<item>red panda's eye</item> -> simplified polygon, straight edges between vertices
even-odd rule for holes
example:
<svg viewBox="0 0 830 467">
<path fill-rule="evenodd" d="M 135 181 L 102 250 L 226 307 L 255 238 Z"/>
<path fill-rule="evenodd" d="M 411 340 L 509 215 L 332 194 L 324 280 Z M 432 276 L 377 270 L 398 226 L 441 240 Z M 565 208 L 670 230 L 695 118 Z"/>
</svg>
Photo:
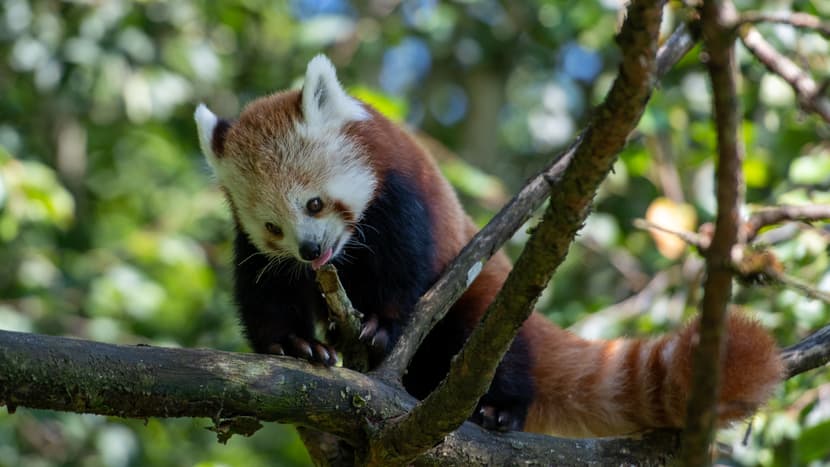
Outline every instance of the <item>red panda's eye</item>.
<svg viewBox="0 0 830 467">
<path fill-rule="evenodd" d="M 310 214 L 315 214 L 320 212 L 323 208 L 323 201 L 318 197 L 310 199 L 307 203 L 306 208 Z"/>
<path fill-rule="evenodd" d="M 265 225 L 266 228 L 272 235 L 281 237 L 283 234 L 282 230 L 277 226 L 271 222 L 267 222 Z"/>
</svg>

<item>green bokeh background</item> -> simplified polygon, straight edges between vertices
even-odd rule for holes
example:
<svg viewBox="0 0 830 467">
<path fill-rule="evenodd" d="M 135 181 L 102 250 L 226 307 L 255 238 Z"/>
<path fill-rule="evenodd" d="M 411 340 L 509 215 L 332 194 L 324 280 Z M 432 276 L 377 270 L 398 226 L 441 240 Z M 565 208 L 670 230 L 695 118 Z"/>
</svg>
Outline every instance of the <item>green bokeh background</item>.
<svg viewBox="0 0 830 467">
<path fill-rule="evenodd" d="M 5 1 L 0 4 L 0 328 L 116 342 L 247 351 L 229 298 L 231 219 L 198 149 L 191 112 L 201 100 L 222 116 L 232 117 L 254 97 L 300 84 L 306 61 L 321 51 L 331 56 L 346 87 L 391 117 L 429 135 L 449 149 L 437 150 L 443 168 L 480 224 L 576 134 L 611 83 L 618 53 L 612 40 L 621 16 L 618 2 L 374 0 L 211 1 Z M 638 130 L 597 198 L 596 210 L 539 305 L 553 320 L 592 335 L 647 334 L 674 328 L 693 312 L 700 278 L 690 273 L 701 260 L 692 250 L 676 261 L 661 256 L 649 234 L 631 226 L 656 197 L 669 196 L 690 203 L 701 222 L 714 218 L 712 177 L 715 134 L 710 119 L 710 90 L 698 49 L 672 70 L 655 93 Z M 310 462 L 292 427 L 270 424 L 250 438 L 233 437 L 226 446 L 217 443 L 206 419 L 137 421 L 20 409 L 14 415 L 0 414 L 0 466 L 215 466 L 304 465 Z M 830 202 L 830 150 L 827 125 L 799 109 L 791 89 L 739 47 L 748 210 L 762 205 Z M 755 420 L 746 445 L 741 442 L 747 425 L 720 433 L 726 465 L 820 465 L 830 461 L 830 395 L 826 371 L 816 371 L 786 382 Z M 790 289 L 740 285 L 734 298 L 773 331 L 782 344 L 792 343 L 828 321 L 830 307 Z M 826 291 L 830 290 L 827 256 L 830 230 L 819 224 L 783 232 L 773 248 L 789 273 Z M 830 45 L 822 35 L 785 26 L 761 25 L 764 37 L 822 81 L 830 76 Z M 640 291 L 655 274 L 664 274 L 669 282 L 638 313 L 595 313 Z M 738 1 L 740 10 L 791 9 L 828 18 L 830 9 L 824 2 Z M 679 4 L 668 4 L 666 32 L 690 13 Z M 527 234 L 522 230 L 507 247 L 515 255 Z"/>
</svg>

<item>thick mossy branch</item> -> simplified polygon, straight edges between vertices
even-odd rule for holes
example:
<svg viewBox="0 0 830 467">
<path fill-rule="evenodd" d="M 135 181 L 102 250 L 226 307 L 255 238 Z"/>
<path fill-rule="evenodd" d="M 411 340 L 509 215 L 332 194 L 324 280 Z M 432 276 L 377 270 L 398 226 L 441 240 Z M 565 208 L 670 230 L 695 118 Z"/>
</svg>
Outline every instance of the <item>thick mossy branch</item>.
<svg viewBox="0 0 830 467">
<path fill-rule="evenodd" d="M 112 345 L 75 339 L 0 331 L 0 400 L 10 407 L 21 405 L 26 407 L 137 418 L 156 417 L 209 417 L 215 420 L 244 416 L 263 420 L 312 426 L 358 444 L 363 441 L 363 430 L 367 425 L 399 414 L 413 405 L 414 401 L 404 394 L 350 370 L 313 366 L 295 358 L 223 352 L 204 349 L 172 349 L 143 346 Z M 366 401 L 385 401 L 381 404 L 371 404 Z"/>
<path fill-rule="evenodd" d="M 0 331 L 0 405 L 5 404 L 11 413 L 16 406 L 144 419 L 150 417 L 206 417 L 217 420 L 245 417 L 296 424 L 336 434 L 358 450 L 365 446 L 366 433 L 371 431 L 379 419 L 400 416 L 416 402 L 404 392 L 349 370 L 319 368 L 293 358 L 223 352 L 212 350 L 171 349 L 144 346 L 122 346 L 75 339 Z M 414 461 L 415 465 L 666 465 L 676 451 L 679 439 L 673 432 L 656 432 L 632 438 L 568 440 L 524 433 L 497 434 L 488 432 L 470 423 L 465 423 L 442 443 Z M 826 365 L 830 358 L 830 325 L 781 352 L 790 377 Z"/>
<path fill-rule="evenodd" d="M 113 345 L 68 338 L 0 331 L 0 403 L 8 406 L 10 413 L 16 406 L 144 419 L 150 417 L 207 417 L 217 421 L 246 417 L 258 420 L 291 423 L 332 434 L 346 441 L 359 453 L 366 445 L 366 438 L 379 421 L 400 416 L 414 405 L 415 400 L 404 392 L 347 369 L 317 367 L 293 358 L 202 350 Z M 416 465 L 525 465 L 554 463 L 558 465 L 661 465 L 671 458 L 678 440 L 674 433 L 656 432 L 629 439 L 568 440 L 524 433 L 494 434 L 467 423 L 447 437 L 444 443 L 415 460 Z"/>
<path fill-rule="evenodd" d="M 648 100 L 655 76 L 658 32 L 663 8 L 659 2 L 634 1 L 628 9 L 628 15 L 618 39 L 623 55 L 618 77 L 602 105 L 595 112 L 596 116 L 583 134 L 557 189 L 552 191 L 551 200 L 541 222 L 534 230 L 503 287 L 462 350 L 453 360 L 448 376 L 430 395 L 403 418 L 387 427 L 378 437 L 371 439 L 370 462 L 379 465 L 403 463 L 440 442 L 445 435 L 460 425 L 473 412 L 478 400 L 486 391 L 500 361 L 522 324 L 531 313 L 538 297 L 567 253 L 569 246 L 586 219 L 597 189 L 611 169 L 630 132 L 635 128 Z"/>
</svg>

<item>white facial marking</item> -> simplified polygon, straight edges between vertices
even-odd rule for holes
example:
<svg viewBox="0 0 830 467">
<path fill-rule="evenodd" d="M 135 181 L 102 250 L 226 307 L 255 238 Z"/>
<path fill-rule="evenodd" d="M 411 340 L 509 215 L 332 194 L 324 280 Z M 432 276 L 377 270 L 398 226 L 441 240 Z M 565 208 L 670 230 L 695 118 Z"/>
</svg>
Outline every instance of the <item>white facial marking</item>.
<svg viewBox="0 0 830 467">
<path fill-rule="evenodd" d="M 328 180 L 325 188 L 328 195 L 332 198 L 344 203 L 354 216 L 356 220 L 367 207 L 373 196 L 376 180 L 374 174 L 366 167 L 353 164 L 341 172 L 333 174 Z"/>
</svg>

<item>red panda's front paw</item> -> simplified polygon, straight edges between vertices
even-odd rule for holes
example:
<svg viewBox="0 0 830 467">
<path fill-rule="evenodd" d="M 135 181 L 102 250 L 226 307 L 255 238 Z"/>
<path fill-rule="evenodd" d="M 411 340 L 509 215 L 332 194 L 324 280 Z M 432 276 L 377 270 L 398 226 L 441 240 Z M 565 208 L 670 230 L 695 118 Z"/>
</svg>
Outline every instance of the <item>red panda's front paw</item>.
<svg viewBox="0 0 830 467">
<path fill-rule="evenodd" d="M 312 338 L 308 340 L 297 336 L 293 334 L 289 334 L 279 343 L 272 344 L 268 349 L 268 353 L 279 355 L 287 355 L 306 360 L 312 363 L 321 364 L 325 366 L 334 366 L 337 362 L 337 357 L 334 348 L 327 344 Z"/>
<path fill-rule="evenodd" d="M 372 349 L 384 355 L 389 341 L 389 334 L 387 330 L 379 325 L 379 321 L 376 315 L 373 315 L 368 318 L 361 328 L 359 339 L 365 342 L 368 342 Z"/>
<path fill-rule="evenodd" d="M 503 431 L 518 431 L 522 429 L 522 424 L 521 417 L 513 413 L 508 409 L 501 409 L 491 405 L 481 405 L 476 411 L 471 418 L 473 422 L 488 430 Z"/>
</svg>

